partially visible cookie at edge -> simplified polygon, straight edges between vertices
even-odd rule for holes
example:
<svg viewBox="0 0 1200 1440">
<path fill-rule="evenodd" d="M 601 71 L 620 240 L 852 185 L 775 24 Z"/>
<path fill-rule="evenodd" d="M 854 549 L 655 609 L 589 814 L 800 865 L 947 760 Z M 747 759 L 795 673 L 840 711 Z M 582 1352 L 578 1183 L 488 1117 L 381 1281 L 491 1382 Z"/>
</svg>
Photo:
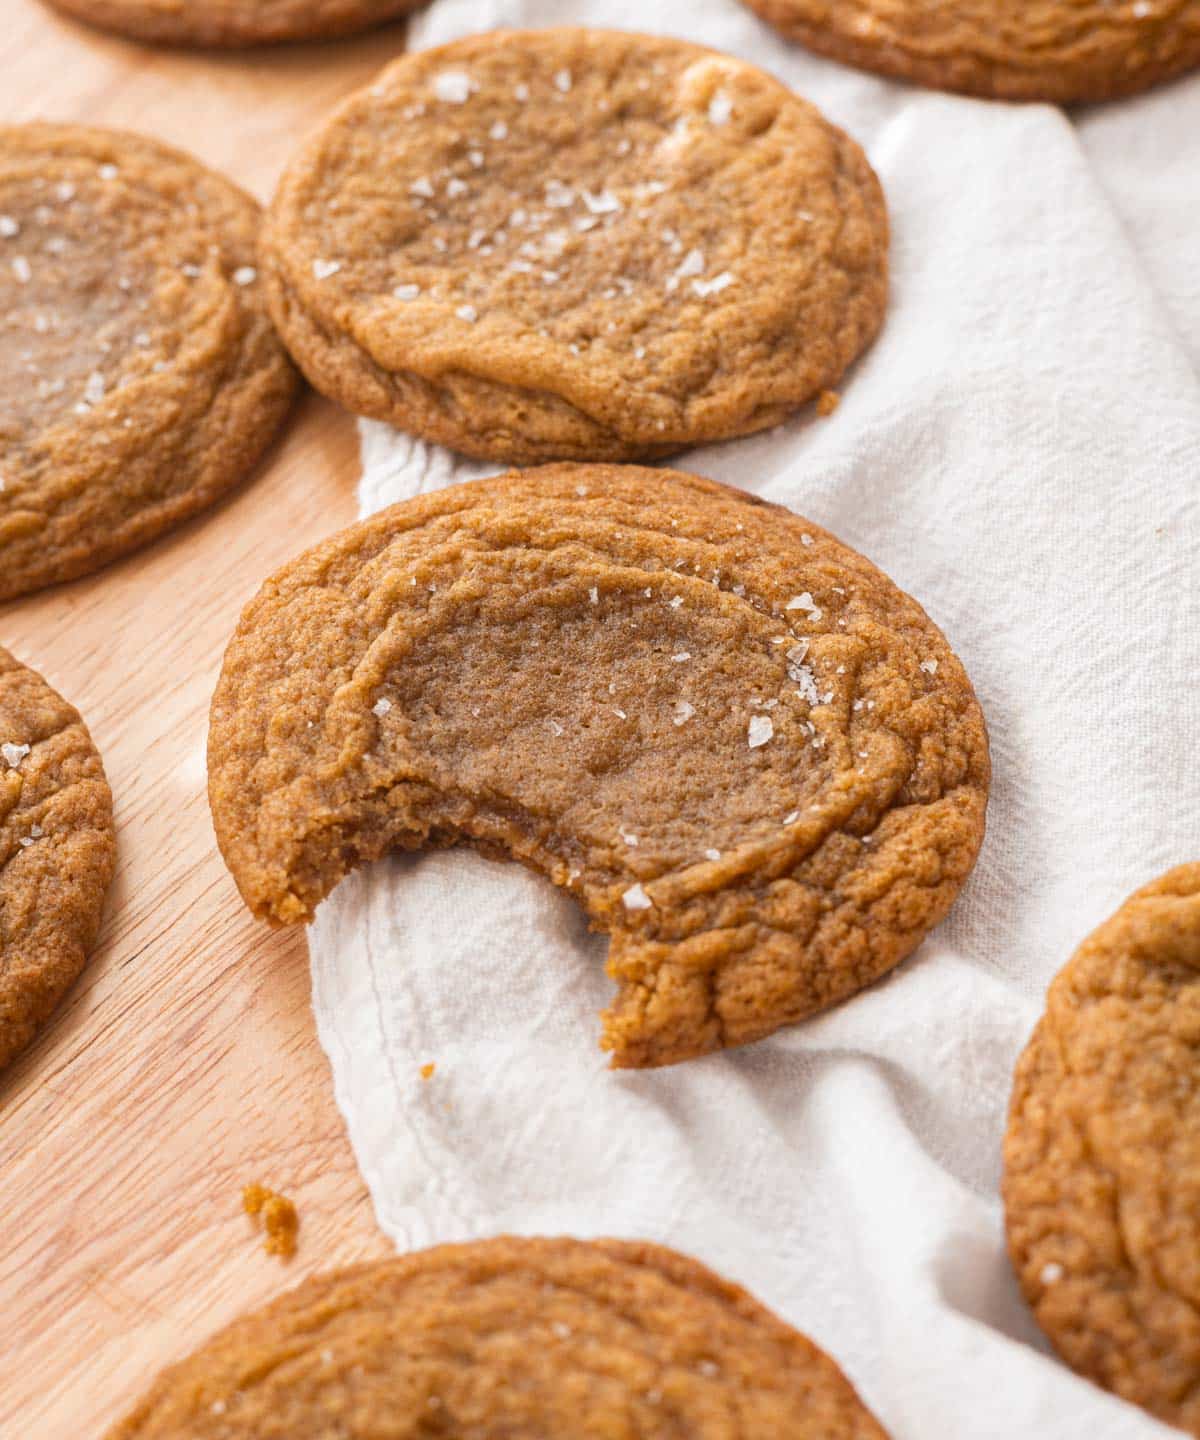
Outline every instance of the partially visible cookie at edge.
<svg viewBox="0 0 1200 1440">
<path fill-rule="evenodd" d="M 882 190 L 860 147 L 775 79 L 746 63 L 679 40 L 583 29 L 492 33 L 400 58 L 342 106 L 291 162 L 269 211 L 263 246 L 272 311 L 289 348 L 314 385 L 349 408 L 474 456 L 522 465 L 557 459 L 616 460 L 652 457 L 770 427 L 836 383 L 879 330 L 886 309 L 888 225 Z"/>
<path fill-rule="evenodd" d="M 165 1373 L 107 1440 L 237 1440 L 287 1434 L 288 1440 L 325 1440 L 336 1415 L 336 1433 L 348 1440 L 435 1435 L 490 1440 L 514 1437 L 687 1435 L 699 1440 L 887 1440 L 884 1432 L 830 1356 L 743 1291 L 682 1254 L 645 1242 L 498 1238 L 430 1250 L 316 1276 L 268 1306 L 235 1322 Z"/>
<path fill-rule="evenodd" d="M 0 648 L 0 1071 L 30 1043 L 80 973 L 97 938 L 105 896 L 116 864 L 111 795 L 98 753 L 79 714 L 38 675 Z"/>
<path fill-rule="evenodd" d="M 239 47 L 299 40 L 333 38 L 365 30 L 416 10 L 424 0 L 46 0 L 56 8 L 90 24 L 145 42 L 204 47 Z"/>
<path fill-rule="evenodd" d="M 455 486 L 390 507 L 298 557 L 265 583 L 228 645 L 209 721 L 209 796 L 220 849 L 250 909 L 275 924 L 304 921 L 347 872 L 390 851 L 463 843 L 521 861 L 568 889 L 610 941 L 608 971 L 618 987 L 601 1040 L 617 1067 L 659 1066 L 756 1040 L 848 998 L 901 962 L 948 911 L 973 867 L 983 836 L 990 770 L 985 722 L 964 669 L 926 613 L 867 560 L 795 513 L 693 475 L 625 466 L 563 464 Z"/>
<path fill-rule="evenodd" d="M 743 0 L 785 36 L 830 59 L 928 87 L 1001 100 L 1088 103 L 1128 96 L 1200 66 L 1200 0 L 954 0 L 838 0 Z"/>
<path fill-rule="evenodd" d="M 1004 1151 L 1004 1196 L 1010 1253 L 1023 1291 L 1045 1333 L 1068 1364 L 1082 1374 L 1170 1424 L 1200 1437 L 1200 863 L 1177 868 L 1135 893 L 1082 944 L 1051 984 L 1042 1018 L 1017 1066 Z"/>
<path fill-rule="evenodd" d="M 145 137 L 101 129 L 36 123 L 0 128 L 0 601 L 92 571 L 194 515 L 248 475 L 276 433 L 296 393 L 297 377 L 266 312 L 258 268 L 259 207 L 246 193 L 186 155 Z"/>
</svg>

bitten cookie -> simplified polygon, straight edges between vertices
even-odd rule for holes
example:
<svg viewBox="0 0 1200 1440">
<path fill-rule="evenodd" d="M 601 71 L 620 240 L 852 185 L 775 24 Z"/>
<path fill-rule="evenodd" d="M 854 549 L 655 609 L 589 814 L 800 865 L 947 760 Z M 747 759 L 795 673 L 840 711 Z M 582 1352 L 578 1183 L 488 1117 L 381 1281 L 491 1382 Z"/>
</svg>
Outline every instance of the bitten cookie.
<svg viewBox="0 0 1200 1440">
<path fill-rule="evenodd" d="M 424 0 L 49 0 L 55 7 L 89 23 L 142 41 L 206 47 L 237 47 L 285 41 L 335 37 L 361 31 L 416 9 Z"/>
<path fill-rule="evenodd" d="M 747 64 L 680 41 L 577 29 L 493 33 L 396 60 L 371 87 L 349 99 L 291 163 L 271 207 L 263 242 L 272 314 L 295 358 L 315 386 L 350 408 L 474 456 L 515 463 L 643 458 L 772 426 L 837 380 L 879 330 L 886 304 L 888 227 L 881 189 L 859 146 L 781 84 Z"/>
<path fill-rule="evenodd" d="M 230 1326 L 160 1378 L 145 1400 L 110 1433 L 109 1440 L 189 1440 L 286 1435 L 291 1440 L 375 1440 L 379 1437 L 469 1436 L 476 1440 L 544 1436 L 613 1437 L 684 1435 L 700 1440 L 887 1440 L 833 1360 L 743 1291 L 686 1257 L 655 1245 L 632 1242 L 500 1238 L 444 1247 L 312 1278 L 265 1309 Z"/>
<path fill-rule="evenodd" d="M 1072 1368 L 1167 1422 L 1200 1437 L 1200 921 L 1200 863 L 1175 869 L 1139 891 L 1083 943 L 1049 988 L 1046 1011 L 1017 1067 L 1004 1154 L 1004 1192 L 1010 1253 L 1025 1295 L 1046 1334 Z"/>
<path fill-rule="evenodd" d="M 104 898 L 116 863 L 111 797 L 100 758 L 79 715 L 36 674 L 0 648 L 0 1070 L 26 1047 L 79 974 L 98 934 Z"/>
<path fill-rule="evenodd" d="M 694 476 L 625 467 L 561 465 L 453 487 L 397 505 L 339 534 L 278 572 L 246 610 L 226 655 L 210 718 L 209 792 L 219 845 L 249 907 L 275 924 L 303 920 L 350 869 L 390 851 L 464 842 L 521 860 L 570 890 L 611 942 L 608 967 L 620 991 L 605 1019 L 603 1043 L 619 1066 L 655 1066 L 754 1040 L 846 998 L 900 962 L 946 913 L 972 867 L 983 835 L 989 768 L 984 721 L 963 668 L 926 614 L 866 560 L 791 512 Z"/>
<path fill-rule="evenodd" d="M 1101 101 L 1138 92 L 1200 65 L 1200 0 L 954 0 L 838 0 L 744 0 L 785 35 L 820 54 L 874 72 L 926 86 L 990 98 L 1064 103 Z"/>
<path fill-rule="evenodd" d="M 0 600 L 84 574 L 141 545 L 207 506 L 250 471 L 275 433 L 295 393 L 296 376 L 265 312 L 257 270 L 258 206 L 232 184 L 180 153 L 135 135 L 71 126 L 33 124 L 0 129 Z"/>
</svg>

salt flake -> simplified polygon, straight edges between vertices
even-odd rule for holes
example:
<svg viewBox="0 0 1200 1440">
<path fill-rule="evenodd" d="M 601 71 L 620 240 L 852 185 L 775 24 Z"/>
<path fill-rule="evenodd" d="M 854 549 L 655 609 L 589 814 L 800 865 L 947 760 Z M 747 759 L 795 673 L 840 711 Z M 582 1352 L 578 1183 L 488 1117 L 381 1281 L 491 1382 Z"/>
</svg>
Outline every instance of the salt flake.
<svg viewBox="0 0 1200 1440">
<path fill-rule="evenodd" d="M 761 747 L 770 741 L 774 733 L 773 723 L 770 717 L 765 715 L 756 715 L 751 717 L 748 728 L 748 746 L 752 749 Z"/>
<path fill-rule="evenodd" d="M 653 903 L 640 882 L 628 888 L 622 895 L 622 903 L 627 910 L 634 911 L 643 911 L 651 908 Z"/>
<path fill-rule="evenodd" d="M 10 769 L 16 769 L 24 758 L 30 753 L 31 747 L 27 744 L 18 744 L 9 742 L 0 745 L 0 752 Z"/>
<path fill-rule="evenodd" d="M 710 280 L 698 279 L 694 280 L 692 288 L 695 294 L 701 298 L 720 293 L 735 283 L 735 277 L 730 271 L 725 271 Z"/>
<path fill-rule="evenodd" d="M 442 71 L 434 78 L 433 89 L 437 98 L 445 103 L 462 104 L 468 100 L 474 87 L 469 75 L 462 71 Z"/>
<path fill-rule="evenodd" d="M 804 592 L 789 600 L 785 608 L 789 611 L 796 610 L 804 610 L 811 621 L 820 621 L 823 611 L 816 605 L 810 592 Z"/>
</svg>

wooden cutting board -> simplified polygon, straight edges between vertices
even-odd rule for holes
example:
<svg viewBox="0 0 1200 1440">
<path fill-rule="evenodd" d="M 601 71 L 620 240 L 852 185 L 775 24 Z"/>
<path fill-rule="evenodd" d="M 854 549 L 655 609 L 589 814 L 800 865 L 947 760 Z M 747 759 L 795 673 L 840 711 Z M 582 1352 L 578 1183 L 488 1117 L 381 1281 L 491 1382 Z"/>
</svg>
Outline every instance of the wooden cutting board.
<svg viewBox="0 0 1200 1440">
<path fill-rule="evenodd" d="M 117 805 L 119 865 L 100 948 L 47 1032 L 0 1080 L 0 1436 L 5 1440 L 81 1440 L 101 1434 L 159 1370 L 234 1315 L 274 1295 L 313 1270 L 387 1253 L 333 1099 L 330 1072 L 314 1032 L 304 936 L 271 931 L 249 918 L 216 851 L 204 792 L 206 715 L 222 652 L 242 606 L 277 564 L 354 518 L 358 449 L 352 419 L 311 394 L 258 474 L 226 503 L 135 556 L 74 584 L 0 607 L 0 643 L 39 670 L 82 711 L 103 755 Z M 40 118 L 125 126 L 177 143 L 266 198 L 297 137 L 404 45 L 402 26 L 338 44 L 219 56 L 152 50 L 92 33 L 29 0 L 5 0 L 0 35 L 0 123 Z M 290 1263 L 268 1257 L 240 1206 L 241 1186 L 256 1179 L 293 1197 L 301 1213 L 300 1251 Z"/>
</svg>

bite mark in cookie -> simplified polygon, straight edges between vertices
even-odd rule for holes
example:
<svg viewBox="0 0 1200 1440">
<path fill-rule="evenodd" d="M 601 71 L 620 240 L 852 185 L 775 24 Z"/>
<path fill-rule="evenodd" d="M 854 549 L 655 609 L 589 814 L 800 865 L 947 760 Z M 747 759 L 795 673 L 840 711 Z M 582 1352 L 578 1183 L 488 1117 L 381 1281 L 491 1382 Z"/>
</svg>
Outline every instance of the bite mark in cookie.
<svg viewBox="0 0 1200 1440">
<path fill-rule="evenodd" d="M 602 1041 L 619 1066 L 661 1065 L 759 1038 L 850 996 L 900 962 L 945 914 L 969 873 L 982 840 L 989 773 L 985 725 L 964 670 L 926 614 L 866 560 L 793 513 L 693 476 L 625 467 L 561 465 L 463 485 L 397 505 L 347 530 L 279 571 L 246 610 L 228 650 L 210 715 L 209 794 L 220 848 L 250 908 L 276 924 L 303 920 L 348 871 L 389 851 L 462 843 L 521 860 L 570 890 L 610 941 L 609 971 L 620 987 Z"/>
</svg>

